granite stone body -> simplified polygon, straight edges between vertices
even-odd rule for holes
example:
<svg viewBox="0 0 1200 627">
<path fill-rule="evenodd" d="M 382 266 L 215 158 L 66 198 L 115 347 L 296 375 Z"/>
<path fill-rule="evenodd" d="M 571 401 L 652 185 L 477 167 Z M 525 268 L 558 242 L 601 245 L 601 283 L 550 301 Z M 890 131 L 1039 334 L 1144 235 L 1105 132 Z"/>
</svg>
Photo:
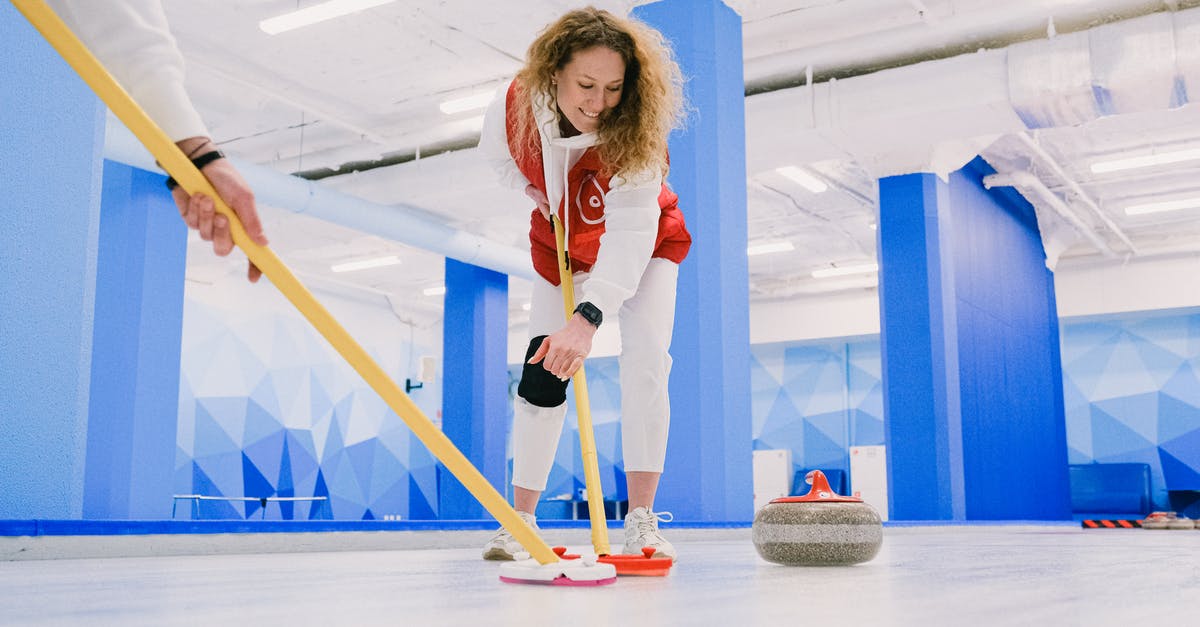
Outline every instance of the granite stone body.
<svg viewBox="0 0 1200 627">
<path fill-rule="evenodd" d="M 786 565 L 809 566 L 848 565 L 868 561 L 876 556 L 882 544 L 882 524 L 879 515 L 870 505 L 860 502 L 773 502 L 758 511 L 752 526 L 753 542 L 760 556 L 767 561 Z"/>
</svg>

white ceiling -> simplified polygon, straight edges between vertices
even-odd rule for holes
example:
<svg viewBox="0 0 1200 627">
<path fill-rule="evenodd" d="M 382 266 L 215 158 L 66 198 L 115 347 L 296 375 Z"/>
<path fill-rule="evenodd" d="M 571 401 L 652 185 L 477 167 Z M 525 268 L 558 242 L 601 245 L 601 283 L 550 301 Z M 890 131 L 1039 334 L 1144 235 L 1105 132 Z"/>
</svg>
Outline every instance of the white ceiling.
<svg viewBox="0 0 1200 627">
<path fill-rule="evenodd" d="M 991 83 L 1010 97 L 1018 80 L 997 64 L 997 76 L 963 67 L 992 58 L 967 53 L 1017 44 L 1040 55 L 1049 34 L 1069 48 L 1071 33 L 1109 23 L 1119 28 L 1138 16 L 1188 9 L 1200 0 L 1006 0 L 727 0 L 742 17 L 747 103 L 749 241 L 788 240 L 795 251 L 750 257 L 752 300 L 811 297 L 841 289 L 874 289 L 874 277 L 813 280 L 812 269 L 875 260 L 876 177 L 957 162 L 979 150 L 1000 173 L 1030 172 L 1061 200 L 1094 235 L 1070 240 L 1063 263 L 1085 263 L 1130 255 L 1127 238 L 1142 255 L 1200 249 L 1200 210 L 1128 217 L 1121 209 L 1129 203 L 1200 195 L 1200 162 L 1097 176 L 1087 166 L 1101 156 L 1200 147 L 1199 105 L 1124 113 L 1028 131 L 1009 105 L 985 101 Z M 562 1 L 403 0 L 273 37 L 259 30 L 258 21 L 313 4 L 317 0 L 165 0 L 172 27 L 188 62 L 188 87 L 217 140 L 230 154 L 287 173 L 301 173 L 335 189 L 381 204 L 415 208 L 447 224 L 510 246 L 525 247 L 529 203 L 520 195 L 501 189 L 474 153 L 482 110 L 447 116 L 437 108 L 443 100 L 497 88 L 511 79 L 537 30 L 577 3 Z M 272 247 L 314 288 L 383 297 L 414 320 L 434 321 L 440 316 L 441 298 L 420 291 L 441 282 L 443 257 L 282 209 L 265 207 Z M 239 280 L 241 268 L 192 246 L 188 278 L 197 281 Z M 402 257 L 402 265 L 335 275 L 328 269 L 333 263 L 386 253 Z M 773 171 L 786 164 L 807 167 L 831 186 L 816 195 Z M 921 71 L 942 82 L 926 82 L 930 94 L 944 94 L 945 105 L 905 103 L 906 94 L 920 94 Z M 1019 188 L 1049 220 L 1062 222 L 1051 203 L 1025 186 Z M 513 322 L 519 325 L 527 283 L 511 282 Z M 623 14 L 638 2 L 600 0 L 592 4 Z M 1195 31 L 1176 30 L 1182 46 L 1196 47 Z M 811 107 L 812 120 L 797 123 L 797 102 Z M 810 72 L 816 87 L 799 89 Z M 818 101 L 833 112 L 819 115 Z M 937 136 L 936 146 L 919 138 Z"/>
</svg>

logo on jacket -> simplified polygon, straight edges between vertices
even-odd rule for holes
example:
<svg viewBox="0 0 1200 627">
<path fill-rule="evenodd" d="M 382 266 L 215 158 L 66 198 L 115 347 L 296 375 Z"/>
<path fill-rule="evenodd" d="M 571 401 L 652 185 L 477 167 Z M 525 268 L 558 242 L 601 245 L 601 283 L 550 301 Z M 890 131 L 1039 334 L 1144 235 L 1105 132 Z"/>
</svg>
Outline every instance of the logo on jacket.
<svg viewBox="0 0 1200 627">
<path fill-rule="evenodd" d="M 604 203 L 604 191 L 593 174 L 587 173 L 580 185 L 576 194 L 575 203 L 582 221 L 586 224 L 592 225 L 601 223 L 605 220 Z"/>
</svg>

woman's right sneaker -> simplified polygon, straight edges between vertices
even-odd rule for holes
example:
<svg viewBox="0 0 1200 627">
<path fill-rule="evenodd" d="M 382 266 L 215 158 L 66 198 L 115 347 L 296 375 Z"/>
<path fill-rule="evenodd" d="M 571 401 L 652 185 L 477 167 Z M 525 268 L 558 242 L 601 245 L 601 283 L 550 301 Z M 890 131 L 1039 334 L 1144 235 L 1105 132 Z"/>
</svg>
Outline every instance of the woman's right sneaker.
<svg viewBox="0 0 1200 627">
<path fill-rule="evenodd" d="M 505 528 L 501 527 L 498 531 L 485 546 L 483 552 L 483 559 L 490 560 L 510 561 L 514 560 L 516 554 L 525 550 Z M 536 523 L 536 518 L 534 514 L 518 511 L 519 516 L 531 527 L 536 531 L 540 530 Z"/>
<path fill-rule="evenodd" d="M 673 516 L 668 512 L 653 512 L 647 507 L 638 507 L 629 512 L 624 519 L 624 530 L 625 544 L 622 553 L 636 555 L 641 554 L 643 548 L 650 547 L 655 549 L 654 557 L 665 557 L 674 561 L 678 558 L 674 546 L 661 535 L 658 526 L 658 521 L 671 522 Z"/>
</svg>

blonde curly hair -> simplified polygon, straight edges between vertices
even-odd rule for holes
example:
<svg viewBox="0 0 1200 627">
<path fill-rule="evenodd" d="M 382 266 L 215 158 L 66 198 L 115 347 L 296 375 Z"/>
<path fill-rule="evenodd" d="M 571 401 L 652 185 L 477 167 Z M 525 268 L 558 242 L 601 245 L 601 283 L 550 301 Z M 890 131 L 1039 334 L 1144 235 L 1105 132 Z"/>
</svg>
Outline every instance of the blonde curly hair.
<svg viewBox="0 0 1200 627">
<path fill-rule="evenodd" d="M 576 52 L 602 45 L 618 53 L 625 63 L 624 89 L 619 104 L 600 119 L 598 149 L 608 175 L 655 170 L 667 174 L 667 143 L 669 132 L 678 125 L 683 113 L 682 76 L 669 44 L 658 31 L 635 19 L 618 17 L 606 11 L 588 7 L 569 12 L 545 29 L 529 47 L 525 65 L 516 77 L 515 103 L 519 111 L 528 111 L 531 106 L 531 93 L 543 98 L 557 111 L 552 76 L 570 62 Z M 515 145 L 527 149 L 541 144 L 531 115 L 516 115 Z"/>
</svg>

